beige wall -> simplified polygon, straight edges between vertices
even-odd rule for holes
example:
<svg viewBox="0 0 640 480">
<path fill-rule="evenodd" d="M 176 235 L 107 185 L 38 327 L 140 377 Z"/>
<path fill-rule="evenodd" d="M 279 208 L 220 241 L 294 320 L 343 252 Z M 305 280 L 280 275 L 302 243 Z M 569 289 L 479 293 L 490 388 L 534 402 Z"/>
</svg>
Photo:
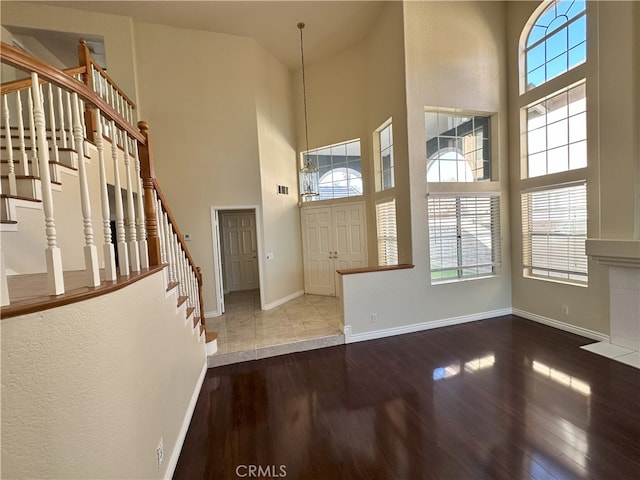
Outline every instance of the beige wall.
<svg viewBox="0 0 640 480">
<path fill-rule="evenodd" d="M 257 128 L 259 145 L 263 240 L 262 259 L 263 282 L 262 301 L 267 306 L 300 292 L 303 286 L 301 239 L 298 206 L 298 183 L 292 93 L 292 80 L 290 71 L 256 44 L 254 55 L 254 63 L 257 74 L 255 78 Z M 289 186 L 289 195 L 279 195 L 277 189 L 278 185 Z M 273 253 L 271 260 L 266 260 L 267 253 Z"/>
<path fill-rule="evenodd" d="M 364 197 L 312 202 L 312 206 L 365 200 L 367 208 L 367 241 L 368 261 L 370 265 L 377 265 L 377 251 L 375 209 L 375 201 L 395 196 L 397 204 L 399 237 L 399 259 L 402 264 L 411 261 L 411 229 L 409 217 L 408 169 L 406 135 L 406 116 L 402 22 L 402 3 L 390 2 L 384 8 L 368 36 L 358 43 L 347 48 L 330 57 L 305 65 L 307 93 L 309 148 L 312 149 L 360 138 Z M 396 164 L 396 189 L 375 193 L 375 171 L 373 147 L 373 131 L 392 116 L 394 124 L 394 152 Z M 294 89 L 297 126 L 298 151 L 306 151 L 301 72 L 298 68 L 294 75 Z"/>
<path fill-rule="evenodd" d="M 33 314 L 2 320 L 2 478 L 161 478 L 165 476 L 179 436 L 188 407 L 206 363 L 203 343 L 198 343 L 190 325 L 185 325 L 184 307 L 177 311 L 175 294 L 165 298 L 163 274 L 157 273 L 122 290 L 87 301 Z M 160 438 L 164 439 L 165 459 L 161 469 L 157 467 L 156 451 Z"/>
<path fill-rule="evenodd" d="M 191 234 L 190 250 L 203 271 L 205 311 L 210 312 L 219 310 L 216 300 L 211 215 L 211 207 L 258 207 L 258 226 L 262 229 L 259 264 L 263 281 L 262 302 L 267 305 L 300 291 L 303 287 L 300 248 L 300 233 L 295 192 L 296 176 L 289 74 L 285 67 L 249 38 L 141 23 L 135 25 L 142 114 L 152 127 L 157 177 L 165 192 L 182 232 Z M 290 185 L 294 194 L 287 197 L 277 196 L 276 184 Z M 167 69 L 166 58 L 172 58 L 172 68 Z M 263 257 L 271 251 L 275 255 L 268 261 Z"/>
<path fill-rule="evenodd" d="M 2 1 L 0 8 L 1 20 L 3 25 L 24 27 L 82 34 L 93 34 L 103 36 L 106 51 L 109 74 L 135 103 L 137 102 L 136 85 L 136 74 L 133 44 L 133 24 L 131 19 L 127 17 L 96 13 L 31 2 L 22 2 Z"/>
<path fill-rule="evenodd" d="M 638 102 L 638 79 L 632 74 L 638 63 L 637 49 L 630 40 L 638 36 L 637 12 L 639 5 L 635 2 L 591 2 L 588 6 L 590 47 L 586 71 L 589 148 L 589 166 L 587 170 L 588 206 L 588 238 L 637 239 L 637 222 L 640 215 L 637 200 L 640 173 L 637 142 L 639 125 L 634 109 Z M 522 273 L 521 224 L 519 199 L 521 174 L 517 160 L 520 156 L 518 122 L 512 122 L 510 137 L 511 172 L 513 239 L 513 307 L 533 314 L 606 335 L 609 333 L 609 299 L 607 267 L 590 260 L 588 288 L 523 278 Z M 539 4 L 535 2 L 509 2 L 507 18 L 508 32 L 510 118 L 518 119 L 518 40 L 524 24 Z M 562 315 L 562 304 L 569 308 L 569 315 Z"/>
<path fill-rule="evenodd" d="M 367 45 L 367 97 L 366 122 L 367 136 L 362 139 L 371 145 L 373 140 L 372 133 L 384 123 L 388 118 L 392 118 L 394 139 L 393 150 L 395 188 L 375 192 L 376 159 L 373 150 L 370 160 L 372 164 L 367 176 L 371 202 L 367 224 L 369 228 L 369 251 L 373 253 L 372 263 L 377 264 L 377 255 L 375 203 L 392 197 L 396 199 L 396 220 L 398 232 L 398 260 L 400 264 L 411 263 L 413 258 L 412 252 L 409 162 L 407 136 L 407 106 L 406 102 L 403 10 L 401 2 L 391 2 L 385 6 L 366 41 Z"/>
<path fill-rule="evenodd" d="M 348 275 L 343 278 L 345 318 L 345 325 L 350 325 L 352 334 L 364 336 L 407 331 L 413 325 L 438 324 L 438 320 L 457 319 L 471 319 L 503 313 L 511 307 L 510 279 L 506 133 L 507 100 L 505 91 L 506 81 L 506 61 L 504 37 L 504 5 L 500 3 L 448 2 L 408 2 L 403 5 L 406 78 L 407 131 L 411 208 L 411 225 L 414 268 L 400 271 Z M 503 267 L 500 275 L 490 278 L 435 285 L 430 285 L 426 197 L 427 193 L 424 124 L 424 106 L 442 107 L 497 113 L 493 128 L 493 144 L 494 168 L 498 169 L 496 188 L 502 193 L 502 245 Z M 372 324 L 371 313 L 377 313 L 377 322 Z"/>
</svg>

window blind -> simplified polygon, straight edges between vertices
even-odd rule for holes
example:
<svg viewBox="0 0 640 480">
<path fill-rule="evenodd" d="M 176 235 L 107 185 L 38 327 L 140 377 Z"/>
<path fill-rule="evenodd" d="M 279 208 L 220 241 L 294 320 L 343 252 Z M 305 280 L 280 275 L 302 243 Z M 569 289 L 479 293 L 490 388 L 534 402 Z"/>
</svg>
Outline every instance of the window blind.
<svg viewBox="0 0 640 480">
<path fill-rule="evenodd" d="M 435 282 L 467 277 L 483 276 L 494 274 L 501 262 L 500 247 L 500 198 L 498 194 L 485 195 L 475 194 L 439 195 L 430 195 L 428 201 L 429 233 L 429 246 L 431 265 L 431 281 Z"/>
<path fill-rule="evenodd" d="M 585 181 L 574 185 L 552 187 L 547 189 L 522 193 L 523 259 L 523 268 L 525 276 L 544 277 L 585 284 L 588 280 L 588 264 L 585 252 L 585 243 L 587 231 L 587 193 Z"/>
<path fill-rule="evenodd" d="M 381 266 L 398 265 L 397 227 L 396 222 L 396 206 L 395 199 L 379 203 L 376 204 L 376 217 L 377 227 L 378 249 L 378 264 Z"/>
</svg>

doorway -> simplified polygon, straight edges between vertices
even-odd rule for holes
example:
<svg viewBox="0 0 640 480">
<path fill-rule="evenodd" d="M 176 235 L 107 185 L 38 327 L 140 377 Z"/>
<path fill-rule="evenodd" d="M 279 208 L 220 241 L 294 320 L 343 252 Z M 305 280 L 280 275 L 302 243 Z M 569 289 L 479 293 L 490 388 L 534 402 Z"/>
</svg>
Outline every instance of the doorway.
<svg viewBox="0 0 640 480">
<path fill-rule="evenodd" d="M 305 291 L 308 294 L 336 296 L 339 283 L 337 270 L 363 267 L 367 266 L 367 251 L 365 213 L 365 203 L 347 203 L 342 205 L 311 207 L 303 207 L 301 213 Z"/>
<path fill-rule="evenodd" d="M 225 313 L 224 296 L 230 293 L 255 290 L 260 291 L 261 287 L 260 262 L 260 238 L 258 224 L 257 208 L 246 208 L 242 207 L 228 208 L 212 208 L 212 216 L 214 247 L 214 269 L 216 285 L 216 296 L 218 307 L 216 314 L 221 315 Z"/>
</svg>

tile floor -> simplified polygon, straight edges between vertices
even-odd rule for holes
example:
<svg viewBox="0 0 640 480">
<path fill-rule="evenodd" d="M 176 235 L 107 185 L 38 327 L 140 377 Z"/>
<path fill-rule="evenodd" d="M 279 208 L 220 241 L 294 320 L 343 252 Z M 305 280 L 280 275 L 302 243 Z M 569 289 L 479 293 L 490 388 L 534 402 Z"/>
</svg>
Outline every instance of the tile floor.
<svg viewBox="0 0 640 480">
<path fill-rule="evenodd" d="M 207 331 L 215 331 L 218 335 L 218 352 L 208 358 L 208 366 L 211 367 L 283 354 L 335 345 L 344 343 L 342 310 L 340 298 L 310 295 L 303 295 L 272 310 L 264 311 L 260 310 L 260 298 L 258 289 L 250 291 L 236 292 L 225 295 L 225 315 L 206 319 Z"/>
<path fill-rule="evenodd" d="M 614 360 L 640 369 L 640 352 L 636 351 L 606 342 L 599 342 L 591 344 L 585 345 L 580 348 Z"/>
</svg>

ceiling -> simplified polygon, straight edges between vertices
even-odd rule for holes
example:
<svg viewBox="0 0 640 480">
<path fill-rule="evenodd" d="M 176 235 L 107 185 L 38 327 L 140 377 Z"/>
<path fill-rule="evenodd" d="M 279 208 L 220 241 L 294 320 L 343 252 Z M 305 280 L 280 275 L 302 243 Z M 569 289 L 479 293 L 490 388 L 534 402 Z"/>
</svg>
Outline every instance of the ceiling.
<svg viewBox="0 0 640 480">
<path fill-rule="evenodd" d="M 378 0 L 341 1 L 337 0 L 313 1 L 296 0 L 228 1 L 178 1 L 172 0 L 136 1 L 51 1 L 41 3 L 84 10 L 133 17 L 136 21 L 252 37 L 290 69 L 300 65 L 300 34 L 296 24 L 301 21 L 305 23 L 304 34 L 305 64 L 324 58 L 356 43 L 365 37 L 380 13 L 385 2 Z"/>
</svg>

